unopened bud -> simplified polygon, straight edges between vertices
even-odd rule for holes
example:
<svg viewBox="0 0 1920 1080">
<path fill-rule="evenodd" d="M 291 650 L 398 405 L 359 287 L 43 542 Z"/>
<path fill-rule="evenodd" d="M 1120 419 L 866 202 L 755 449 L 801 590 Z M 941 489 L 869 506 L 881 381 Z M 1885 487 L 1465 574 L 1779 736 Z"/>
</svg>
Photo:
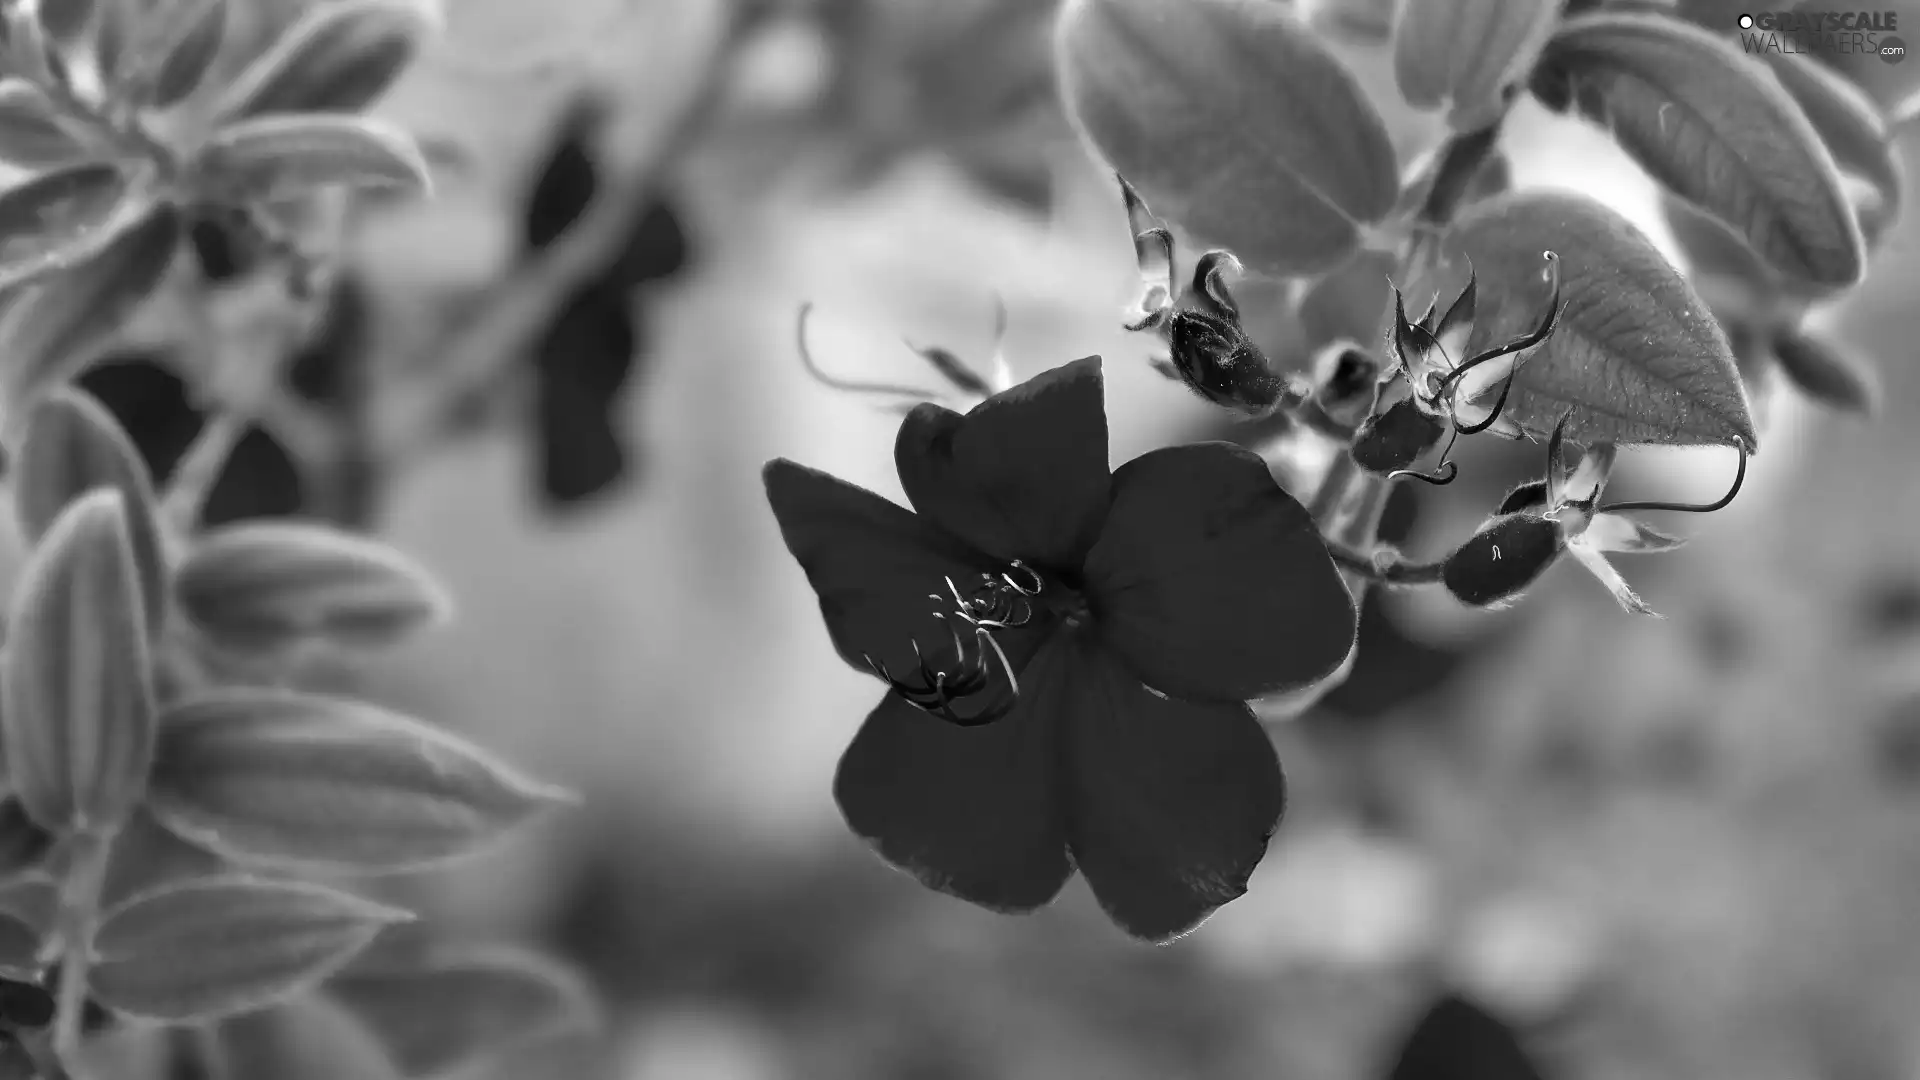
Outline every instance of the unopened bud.
<svg viewBox="0 0 1920 1080">
<path fill-rule="evenodd" d="M 1558 524 L 1533 512 L 1504 514 L 1491 520 L 1443 562 L 1442 580 L 1449 591 L 1462 602 L 1477 607 L 1493 606 L 1513 598 L 1535 582 L 1566 546 Z"/>
</svg>

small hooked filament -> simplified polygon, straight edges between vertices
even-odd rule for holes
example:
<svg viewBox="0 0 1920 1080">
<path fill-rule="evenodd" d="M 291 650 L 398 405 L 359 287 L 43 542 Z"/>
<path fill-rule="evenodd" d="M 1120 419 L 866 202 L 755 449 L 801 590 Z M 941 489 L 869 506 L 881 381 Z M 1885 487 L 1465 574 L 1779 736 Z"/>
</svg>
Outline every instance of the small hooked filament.
<svg viewBox="0 0 1920 1080">
<path fill-rule="evenodd" d="M 1731 504 L 1742 488 L 1747 469 L 1749 453 L 1744 443 L 1735 445 L 1739 455 L 1736 475 L 1728 491 L 1716 502 L 1705 504 L 1687 504 L 1659 501 L 1623 502 L 1600 506 L 1596 513 L 1631 511 L 1668 511 L 1698 513 L 1709 513 L 1722 509 Z"/>
<path fill-rule="evenodd" d="M 964 594 L 951 577 L 945 579 L 949 595 L 927 594 L 938 604 L 953 603 L 954 611 L 932 613 L 949 628 L 955 659 L 955 669 L 936 668 L 925 656 L 917 640 L 910 641 L 917 665 L 917 682 L 896 677 L 882 663 L 869 655 L 863 657 L 875 674 L 912 705 L 960 726 L 979 726 L 1001 718 L 1009 712 L 1019 693 L 1017 674 L 993 632 L 1028 625 L 1036 614 L 1033 599 L 1045 588 L 1042 577 L 1022 562 L 1015 561 L 1009 570 L 997 575 L 982 573 L 972 591 Z M 1011 698 L 973 717 L 961 716 L 952 706 L 961 699 L 987 690 L 993 681 L 989 655 L 997 659 L 1011 690 Z M 971 631 L 973 650 L 971 658 L 962 626 Z"/>
</svg>

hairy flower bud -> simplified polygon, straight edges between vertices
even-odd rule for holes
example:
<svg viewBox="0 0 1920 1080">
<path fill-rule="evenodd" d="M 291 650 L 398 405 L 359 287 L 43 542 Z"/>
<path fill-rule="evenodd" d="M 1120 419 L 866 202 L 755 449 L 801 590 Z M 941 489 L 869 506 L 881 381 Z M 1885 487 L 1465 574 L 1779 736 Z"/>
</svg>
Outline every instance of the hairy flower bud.
<svg viewBox="0 0 1920 1080">
<path fill-rule="evenodd" d="M 1442 580 L 1449 591 L 1463 603 L 1480 607 L 1493 606 L 1513 598 L 1533 583 L 1565 548 L 1565 541 L 1557 523 L 1535 513 L 1510 513 L 1492 519 L 1443 562 Z"/>
<path fill-rule="evenodd" d="M 1363 422 L 1354 439 L 1351 450 L 1354 461 L 1369 472 L 1384 475 L 1408 468 L 1439 442 L 1446 429 L 1439 420 L 1421 411 L 1409 396 Z"/>
</svg>

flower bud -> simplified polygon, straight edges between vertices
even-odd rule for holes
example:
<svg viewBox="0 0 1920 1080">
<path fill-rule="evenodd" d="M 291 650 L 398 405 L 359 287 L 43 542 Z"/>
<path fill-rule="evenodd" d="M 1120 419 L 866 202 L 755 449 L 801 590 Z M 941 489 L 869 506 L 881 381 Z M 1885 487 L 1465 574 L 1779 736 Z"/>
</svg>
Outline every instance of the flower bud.
<svg viewBox="0 0 1920 1080">
<path fill-rule="evenodd" d="M 1175 313 L 1169 331 L 1170 361 L 1186 385 L 1196 393 L 1215 404 L 1261 415 L 1271 411 L 1285 399 L 1289 388 L 1286 380 L 1274 372 L 1266 356 L 1232 317 L 1203 310 L 1183 309 Z"/>
<path fill-rule="evenodd" d="M 1535 513 L 1519 512 L 1495 517 L 1445 560 L 1441 576 L 1446 588 L 1461 602 L 1478 607 L 1489 607 L 1511 599 L 1534 583 L 1566 546 L 1558 524 Z"/>
<path fill-rule="evenodd" d="M 1354 461 L 1369 472 L 1384 475 L 1409 468 L 1424 454 L 1439 442 L 1446 429 L 1439 420 L 1421 411 L 1409 396 L 1363 422 L 1354 439 L 1351 450 Z"/>
</svg>

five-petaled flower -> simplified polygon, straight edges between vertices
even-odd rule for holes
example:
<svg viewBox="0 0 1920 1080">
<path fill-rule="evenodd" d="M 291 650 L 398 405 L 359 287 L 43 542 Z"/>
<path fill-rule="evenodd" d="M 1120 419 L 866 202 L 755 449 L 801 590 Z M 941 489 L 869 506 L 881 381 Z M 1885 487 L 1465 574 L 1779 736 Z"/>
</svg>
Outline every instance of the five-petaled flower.
<svg viewBox="0 0 1920 1080">
<path fill-rule="evenodd" d="M 831 639 L 842 658 L 890 683 L 839 764 L 834 794 L 850 826 L 890 862 L 933 888 L 1000 912 L 1030 911 L 1051 902 L 1077 867 L 1108 915 L 1129 934 L 1155 941 L 1178 937 L 1245 890 L 1285 807 L 1284 783 L 1273 745 L 1244 702 L 1315 683 L 1336 671 L 1354 645 L 1355 609 L 1313 522 L 1254 453 L 1220 442 L 1153 450 L 1110 472 L 1100 359 L 1089 356 L 994 395 L 964 415 L 927 403 L 908 414 L 896 440 L 896 465 L 915 514 L 871 492 L 783 459 L 767 464 L 764 481 L 784 538 L 817 593 Z"/>
<path fill-rule="evenodd" d="M 1663 503 L 1619 503 L 1603 506 L 1598 502 L 1615 462 L 1616 448 L 1611 442 L 1598 442 L 1582 450 L 1563 439 L 1567 418 L 1561 419 L 1549 440 L 1547 478 L 1516 487 L 1475 535 L 1445 560 L 1441 580 L 1458 599 L 1479 606 L 1499 606 L 1514 599 L 1565 551 L 1600 581 L 1627 612 L 1659 616 L 1641 599 L 1606 557 L 1608 553 L 1647 553 L 1671 551 L 1685 542 L 1625 515 L 1628 510 L 1714 511 L 1732 502 L 1745 476 L 1746 452 L 1741 446 L 1740 468 L 1731 490 L 1716 503 L 1700 506 Z"/>
</svg>

